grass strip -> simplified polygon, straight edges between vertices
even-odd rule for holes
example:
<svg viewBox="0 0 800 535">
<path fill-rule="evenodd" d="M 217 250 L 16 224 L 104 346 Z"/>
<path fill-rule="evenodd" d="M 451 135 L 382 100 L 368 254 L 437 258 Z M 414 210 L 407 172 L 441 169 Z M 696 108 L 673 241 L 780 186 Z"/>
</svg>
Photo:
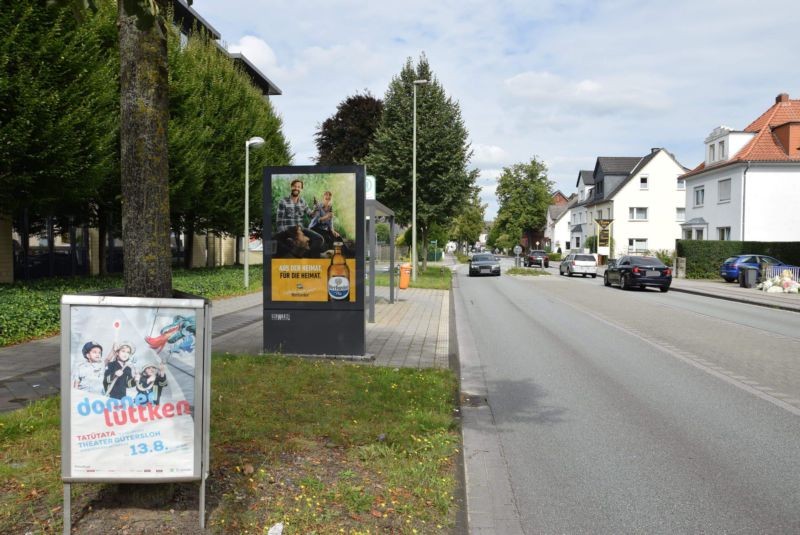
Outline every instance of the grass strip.
<svg viewBox="0 0 800 535">
<path fill-rule="evenodd" d="M 549 272 L 543 269 L 535 268 L 513 267 L 507 270 L 506 273 L 510 275 L 533 276 L 547 276 L 551 275 Z"/>
<path fill-rule="evenodd" d="M 429 265 L 425 271 L 420 270 L 417 275 L 417 280 L 409 282 L 409 287 L 414 288 L 449 290 L 451 286 L 452 276 L 452 272 L 448 267 L 442 266 L 433 266 Z M 381 272 L 383 273 L 376 273 L 375 282 L 376 286 L 389 286 L 389 273 Z M 399 285 L 399 274 L 395 274 L 395 286 Z"/>
<path fill-rule="evenodd" d="M 108 276 L 65 278 L 49 278 L 0 285 L 0 347 L 57 334 L 60 327 L 60 295 L 90 292 L 122 287 L 124 283 L 121 274 Z M 243 284 L 243 268 L 239 266 L 219 267 L 187 270 L 179 269 L 173 271 L 173 287 L 178 290 L 212 299 L 244 294 L 262 288 L 262 266 L 250 266 L 250 289 L 246 290 Z"/>
<path fill-rule="evenodd" d="M 283 521 L 287 533 L 451 533 L 455 520 L 456 457 L 460 440 L 454 413 L 457 380 L 449 370 L 390 369 L 325 360 L 313 360 L 276 356 L 240 356 L 224 354 L 212 358 L 211 470 L 208 503 L 215 503 L 207 523 L 210 533 L 265 533 L 269 526 Z M 59 397 L 38 401 L 25 408 L 0 416 L 0 533 L 60 533 L 62 489 L 60 477 Z M 99 506 L 110 485 L 96 484 L 74 484 L 73 511 L 82 506 L 91 515 L 92 505 Z M 168 506 L 162 515 L 171 515 Z"/>
</svg>

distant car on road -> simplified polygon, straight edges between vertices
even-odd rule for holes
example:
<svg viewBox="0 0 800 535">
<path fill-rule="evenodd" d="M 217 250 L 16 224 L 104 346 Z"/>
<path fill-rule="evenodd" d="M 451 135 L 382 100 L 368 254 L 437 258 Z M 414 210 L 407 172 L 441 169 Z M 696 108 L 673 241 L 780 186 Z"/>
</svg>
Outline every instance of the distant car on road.
<svg viewBox="0 0 800 535">
<path fill-rule="evenodd" d="M 757 270 L 756 280 L 760 280 L 760 270 L 761 264 L 765 264 L 784 267 L 793 267 L 773 257 L 765 255 L 755 254 L 744 254 L 727 258 L 720 267 L 720 276 L 727 282 L 734 282 L 739 280 L 740 272 L 741 268 L 753 268 Z"/>
<path fill-rule="evenodd" d="M 610 261 L 604 275 L 604 285 L 618 284 L 621 289 L 643 288 L 649 286 L 658 287 L 661 292 L 668 292 L 672 279 L 672 270 L 656 257 L 648 256 L 624 256 L 615 261 Z"/>
<path fill-rule="evenodd" d="M 531 250 L 526 256 L 524 260 L 524 267 L 531 267 L 535 265 L 546 268 L 549 267 L 549 257 L 546 251 L 540 250 Z"/>
<path fill-rule="evenodd" d="M 559 271 L 560 275 L 567 275 L 571 277 L 575 274 L 581 274 L 585 278 L 588 274 L 595 279 L 597 275 L 597 262 L 595 258 L 592 254 L 569 253 L 562 261 L 559 266 Z"/>
<path fill-rule="evenodd" d="M 469 276 L 482 275 L 491 275 L 500 276 L 501 272 L 500 267 L 500 262 L 499 258 L 492 254 L 488 253 L 475 253 L 469 262 Z"/>
</svg>

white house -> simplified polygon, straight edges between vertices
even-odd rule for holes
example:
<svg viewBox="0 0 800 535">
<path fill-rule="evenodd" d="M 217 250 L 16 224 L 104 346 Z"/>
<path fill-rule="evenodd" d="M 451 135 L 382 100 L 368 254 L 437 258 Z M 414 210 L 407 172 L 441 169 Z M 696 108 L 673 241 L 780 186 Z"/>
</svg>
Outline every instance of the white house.
<svg viewBox="0 0 800 535">
<path fill-rule="evenodd" d="M 594 180 L 593 171 L 589 170 L 581 170 L 576 181 L 577 195 L 577 202 L 569 209 L 569 215 L 570 237 L 565 249 L 581 249 L 586 240 L 586 237 L 592 233 L 588 217 L 588 212 L 585 207 L 586 202 L 592 197 L 592 193 L 594 186 Z"/>
<path fill-rule="evenodd" d="M 560 248 L 562 252 L 569 250 L 570 240 L 570 232 L 571 228 L 570 221 L 571 208 L 578 203 L 578 194 L 574 194 L 569 197 L 566 204 L 553 204 L 548 207 L 545 234 L 546 241 L 550 242 L 552 251 L 556 251 Z"/>
<path fill-rule="evenodd" d="M 675 240 L 681 237 L 681 224 L 684 220 L 685 206 L 684 182 L 678 178 L 687 171 L 670 152 L 662 148 L 654 148 L 644 157 L 618 158 L 598 157 L 595 167 L 593 196 L 584 204 L 593 227 L 592 234 L 599 232 L 599 228 L 594 222 L 599 219 L 613 220 L 609 228 L 613 246 L 612 257 L 618 257 L 625 254 L 641 254 L 663 250 L 674 251 Z"/>
<path fill-rule="evenodd" d="M 800 100 L 790 100 L 789 95 L 783 92 L 777 96 L 773 105 L 741 132 L 722 126 L 714 129 L 705 140 L 705 161 L 682 176 L 686 183 L 686 220 L 683 226 L 683 239 L 712 240 L 784 241 L 800 241 L 800 216 L 797 211 L 800 206 Z"/>
</svg>

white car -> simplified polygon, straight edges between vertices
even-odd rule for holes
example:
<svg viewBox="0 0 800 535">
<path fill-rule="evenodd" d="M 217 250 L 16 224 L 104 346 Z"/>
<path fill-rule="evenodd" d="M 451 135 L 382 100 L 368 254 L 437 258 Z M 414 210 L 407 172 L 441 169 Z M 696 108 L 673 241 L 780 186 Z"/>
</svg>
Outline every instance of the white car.
<svg viewBox="0 0 800 535">
<path fill-rule="evenodd" d="M 593 254 L 569 253 L 562 261 L 559 266 L 560 275 L 567 275 L 571 277 L 575 274 L 580 274 L 584 276 L 590 275 L 595 279 L 597 275 L 597 261 Z"/>
</svg>

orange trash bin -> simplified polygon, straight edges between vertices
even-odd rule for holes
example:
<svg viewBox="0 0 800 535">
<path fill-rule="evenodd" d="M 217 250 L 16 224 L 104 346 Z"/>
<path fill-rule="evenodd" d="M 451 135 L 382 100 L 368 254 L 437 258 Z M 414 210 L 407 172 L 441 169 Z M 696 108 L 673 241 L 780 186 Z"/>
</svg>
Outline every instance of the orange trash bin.
<svg viewBox="0 0 800 535">
<path fill-rule="evenodd" d="M 402 289 L 407 289 L 409 286 L 411 275 L 411 263 L 405 263 L 400 266 L 399 271 L 400 269 L 399 288 Z"/>
</svg>

